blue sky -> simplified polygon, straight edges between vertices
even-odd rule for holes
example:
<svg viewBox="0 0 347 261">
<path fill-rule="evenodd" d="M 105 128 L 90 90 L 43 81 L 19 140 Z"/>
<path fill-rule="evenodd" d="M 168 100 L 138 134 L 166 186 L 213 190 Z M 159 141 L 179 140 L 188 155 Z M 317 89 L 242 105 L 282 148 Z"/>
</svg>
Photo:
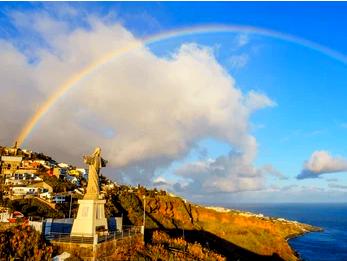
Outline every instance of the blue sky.
<svg viewBox="0 0 347 261">
<path fill-rule="evenodd" d="M 294 42 L 290 42 L 276 38 L 247 32 L 197 34 L 181 36 L 150 44 L 146 47 L 157 57 L 166 59 L 177 52 L 183 44 L 192 43 L 209 48 L 216 60 L 235 81 L 238 89 L 245 94 L 253 90 L 268 97 L 274 103 L 250 114 L 248 132 L 255 137 L 258 147 L 256 156 L 252 161 L 253 166 L 259 170 L 270 164 L 280 175 L 266 175 L 263 186 L 250 189 L 212 191 L 207 197 L 193 191 L 198 187 L 186 186 L 192 190 L 183 191 L 186 182 L 201 182 L 192 174 L 186 173 L 182 176 L 182 166 L 205 161 L 204 166 L 210 168 L 215 165 L 219 157 L 226 157 L 231 150 L 239 149 L 236 145 L 219 137 L 206 135 L 195 142 L 188 151 L 180 156 L 171 158 L 164 164 L 155 165 L 161 155 L 153 163 L 153 180 L 165 181 L 168 189 L 192 199 L 211 203 L 225 201 L 226 196 L 231 201 L 319 201 L 346 201 L 347 191 L 347 155 L 346 151 L 347 117 L 345 107 L 345 102 L 347 95 L 347 64 L 321 52 Z M 347 56 L 347 31 L 346 3 L 284 2 L 243 2 L 200 3 L 196 2 L 156 2 L 134 3 L 128 2 L 68 3 L 23 3 L 1 3 L 0 22 L 1 26 L 0 38 L 13 44 L 18 51 L 25 54 L 29 64 L 40 63 L 42 57 L 34 52 L 39 49 L 50 49 L 50 38 L 43 38 L 40 32 L 23 29 L 13 18 L 13 12 L 32 15 L 37 12 L 44 12 L 51 19 L 63 22 L 68 25 L 68 31 L 72 32 L 79 28 L 92 31 L 87 18 L 94 15 L 110 25 L 119 23 L 136 37 L 142 37 L 180 28 L 210 24 L 239 25 L 258 27 L 305 39 Z M 36 146 L 54 154 L 54 145 L 48 149 L 33 142 L 32 147 Z M 190 177 L 181 184 L 174 189 L 174 183 L 182 181 L 183 177 Z M 117 131 L 101 128 L 107 132 L 117 136 Z M 310 174 L 299 180 L 298 175 L 305 172 Z M 82 122 L 81 125 L 84 129 L 87 124 Z"/>
</svg>

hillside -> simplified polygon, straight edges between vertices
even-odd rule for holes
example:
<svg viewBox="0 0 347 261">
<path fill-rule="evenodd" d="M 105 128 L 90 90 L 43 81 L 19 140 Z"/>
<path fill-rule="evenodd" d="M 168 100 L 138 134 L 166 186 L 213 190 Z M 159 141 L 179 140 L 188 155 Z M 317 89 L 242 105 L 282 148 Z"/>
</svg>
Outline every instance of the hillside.
<svg viewBox="0 0 347 261">
<path fill-rule="evenodd" d="M 101 179 L 102 192 L 106 200 L 105 208 L 107 217 L 123 215 L 124 225 L 134 225 L 141 226 L 143 222 L 143 216 L 144 196 L 146 200 L 146 230 L 145 237 L 146 247 L 135 250 L 130 248 L 129 251 L 134 251 L 130 257 L 123 250 L 122 254 L 125 259 L 129 258 L 142 257 L 152 259 L 156 256 L 162 259 L 168 256 L 192 260 L 203 257 L 214 260 L 224 257 L 233 260 L 295 260 L 299 259 L 289 245 L 286 239 L 312 231 L 316 231 L 320 229 L 311 226 L 281 219 L 270 218 L 236 210 L 200 206 L 189 202 L 181 198 L 169 194 L 164 191 L 150 190 L 143 187 L 132 187 L 123 185 L 119 186 L 103 177 Z M 67 217 L 69 213 L 69 202 L 57 205 L 56 210 L 52 209 L 47 205 L 36 199 L 19 199 L 17 200 L 7 200 L 4 204 L 14 210 L 21 211 L 25 216 L 40 217 Z M 70 190 L 76 186 L 67 180 L 62 181 L 52 177 L 45 177 L 46 181 L 51 184 L 54 190 L 61 191 Z M 72 216 L 76 215 L 78 206 L 77 200 L 82 195 L 75 195 L 72 202 Z M 47 155 L 34 154 L 52 160 Z M 192 255 L 190 249 L 195 249 L 197 255 Z"/>
<path fill-rule="evenodd" d="M 146 231 L 145 236 L 146 246 L 135 249 L 125 247 L 121 253 L 114 253 L 125 259 L 131 259 L 145 257 L 151 259 L 155 256 L 163 258 L 170 256 L 179 258 L 183 256 L 187 259 L 194 260 L 190 248 L 195 249 L 196 253 L 195 258 L 204 256 L 210 260 L 219 260 L 225 257 L 229 260 L 293 260 L 299 259 L 289 245 L 286 239 L 312 231 L 316 231 L 320 229 L 308 225 L 282 219 L 269 218 L 245 212 L 200 206 L 187 202 L 181 198 L 168 195 L 165 191 L 148 190 L 142 187 L 137 189 L 126 186 L 121 186 L 105 192 L 106 206 L 106 213 L 107 217 L 124 215 L 124 225 L 143 225 L 143 197 L 146 196 Z M 30 201 L 20 200 L 11 202 L 10 206 L 15 209 L 34 216 L 52 216 L 52 212 L 47 211 L 46 206 L 40 206 L 40 202 L 35 201 L 35 206 Z M 54 216 L 63 216 L 66 209 L 60 208 L 58 212 L 54 212 Z M 77 213 L 77 204 L 73 204 L 73 213 Z M 131 253 L 127 253 L 127 248 Z"/>
<path fill-rule="evenodd" d="M 258 216 L 254 214 L 242 212 L 235 210 L 226 210 L 219 208 L 214 209 L 196 205 L 186 202 L 178 197 L 174 197 L 161 193 L 154 194 L 153 191 L 141 190 L 133 192 L 128 192 L 124 188 L 107 192 L 108 206 L 108 210 L 112 210 L 115 215 L 118 211 L 125 214 L 126 218 L 125 222 L 131 224 L 142 225 L 143 211 L 143 196 L 146 195 L 146 224 L 147 240 L 150 240 L 152 232 L 156 230 L 162 230 L 174 237 L 181 237 L 190 242 L 197 242 L 204 246 L 209 248 L 222 255 L 233 259 L 238 258 L 242 260 L 254 260 L 254 258 L 268 260 L 298 260 L 298 258 L 287 242 L 287 239 L 311 231 L 317 231 L 320 229 L 308 225 L 284 220 Z"/>
</svg>

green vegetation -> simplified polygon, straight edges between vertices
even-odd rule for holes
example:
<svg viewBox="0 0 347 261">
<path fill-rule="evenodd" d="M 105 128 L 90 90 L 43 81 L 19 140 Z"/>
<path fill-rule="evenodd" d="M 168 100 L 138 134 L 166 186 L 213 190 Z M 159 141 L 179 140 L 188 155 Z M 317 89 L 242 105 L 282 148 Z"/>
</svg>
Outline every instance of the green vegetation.
<svg viewBox="0 0 347 261">
<path fill-rule="evenodd" d="M 78 187 L 72 183 L 58 178 L 54 176 L 50 176 L 44 175 L 43 178 L 43 180 L 53 188 L 53 192 L 58 193 L 70 191 L 72 191 Z"/>
<path fill-rule="evenodd" d="M 60 218 L 64 217 L 64 214 L 39 201 L 38 199 L 33 198 L 31 199 L 20 199 L 16 200 L 8 201 L 8 207 L 13 210 L 19 211 L 25 215 L 23 216 L 29 217 L 44 218 L 42 217 L 49 218 Z"/>
</svg>

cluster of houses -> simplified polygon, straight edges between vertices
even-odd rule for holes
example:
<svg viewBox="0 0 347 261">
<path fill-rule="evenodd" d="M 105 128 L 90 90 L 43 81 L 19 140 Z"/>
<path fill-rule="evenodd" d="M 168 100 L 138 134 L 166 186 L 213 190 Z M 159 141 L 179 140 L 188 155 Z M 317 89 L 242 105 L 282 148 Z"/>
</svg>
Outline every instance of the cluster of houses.
<svg viewBox="0 0 347 261">
<path fill-rule="evenodd" d="M 64 163 L 58 163 L 50 158 L 41 154 L 34 153 L 31 151 L 19 149 L 16 144 L 12 147 L 0 147 L 0 153 L 1 157 L 0 166 L 0 174 L 2 185 L 3 195 L 11 199 L 33 197 L 37 197 L 50 202 L 61 203 L 65 201 L 64 195 L 54 193 L 52 186 L 44 181 L 49 177 L 55 176 L 57 179 L 66 180 L 77 186 L 75 193 L 83 193 L 83 189 L 80 189 L 82 180 L 86 180 L 88 174 L 86 169 L 73 167 L 71 165 Z"/>
</svg>

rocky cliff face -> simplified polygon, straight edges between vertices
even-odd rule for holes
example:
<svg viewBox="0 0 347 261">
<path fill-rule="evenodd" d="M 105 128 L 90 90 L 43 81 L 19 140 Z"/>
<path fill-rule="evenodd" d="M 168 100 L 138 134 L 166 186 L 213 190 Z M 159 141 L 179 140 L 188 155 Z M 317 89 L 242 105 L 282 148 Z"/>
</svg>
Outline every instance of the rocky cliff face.
<svg viewBox="0 0 347 261">
<path fill-rule="evenodd" d="M 220 208 L 205 207 L 189 203 L 178 197 L 166 195 L 151 194 L 146 196 L 146 231 L 162 230 L 168 232 L 171 236 L 184 237 L 186 241 L 198 242 L 205 247 L 207 247 L 222 255 L 232 259 L 237 258 L 241 260 L 261 260 L 298 260 L 298 258 L 287 242 L 288 238 L 308 232 L 317 230 L 317 228 L 308 225 L 282 219 L 276 219 L 239 211 Z M 126 222 L 138 225 L 142 225 L 143 212 L 143 194 L 138 192 L 123 192 L 113 194 L 110 198 L 115 212 L 121 211 L 126 214 Z"/>
</svg>

